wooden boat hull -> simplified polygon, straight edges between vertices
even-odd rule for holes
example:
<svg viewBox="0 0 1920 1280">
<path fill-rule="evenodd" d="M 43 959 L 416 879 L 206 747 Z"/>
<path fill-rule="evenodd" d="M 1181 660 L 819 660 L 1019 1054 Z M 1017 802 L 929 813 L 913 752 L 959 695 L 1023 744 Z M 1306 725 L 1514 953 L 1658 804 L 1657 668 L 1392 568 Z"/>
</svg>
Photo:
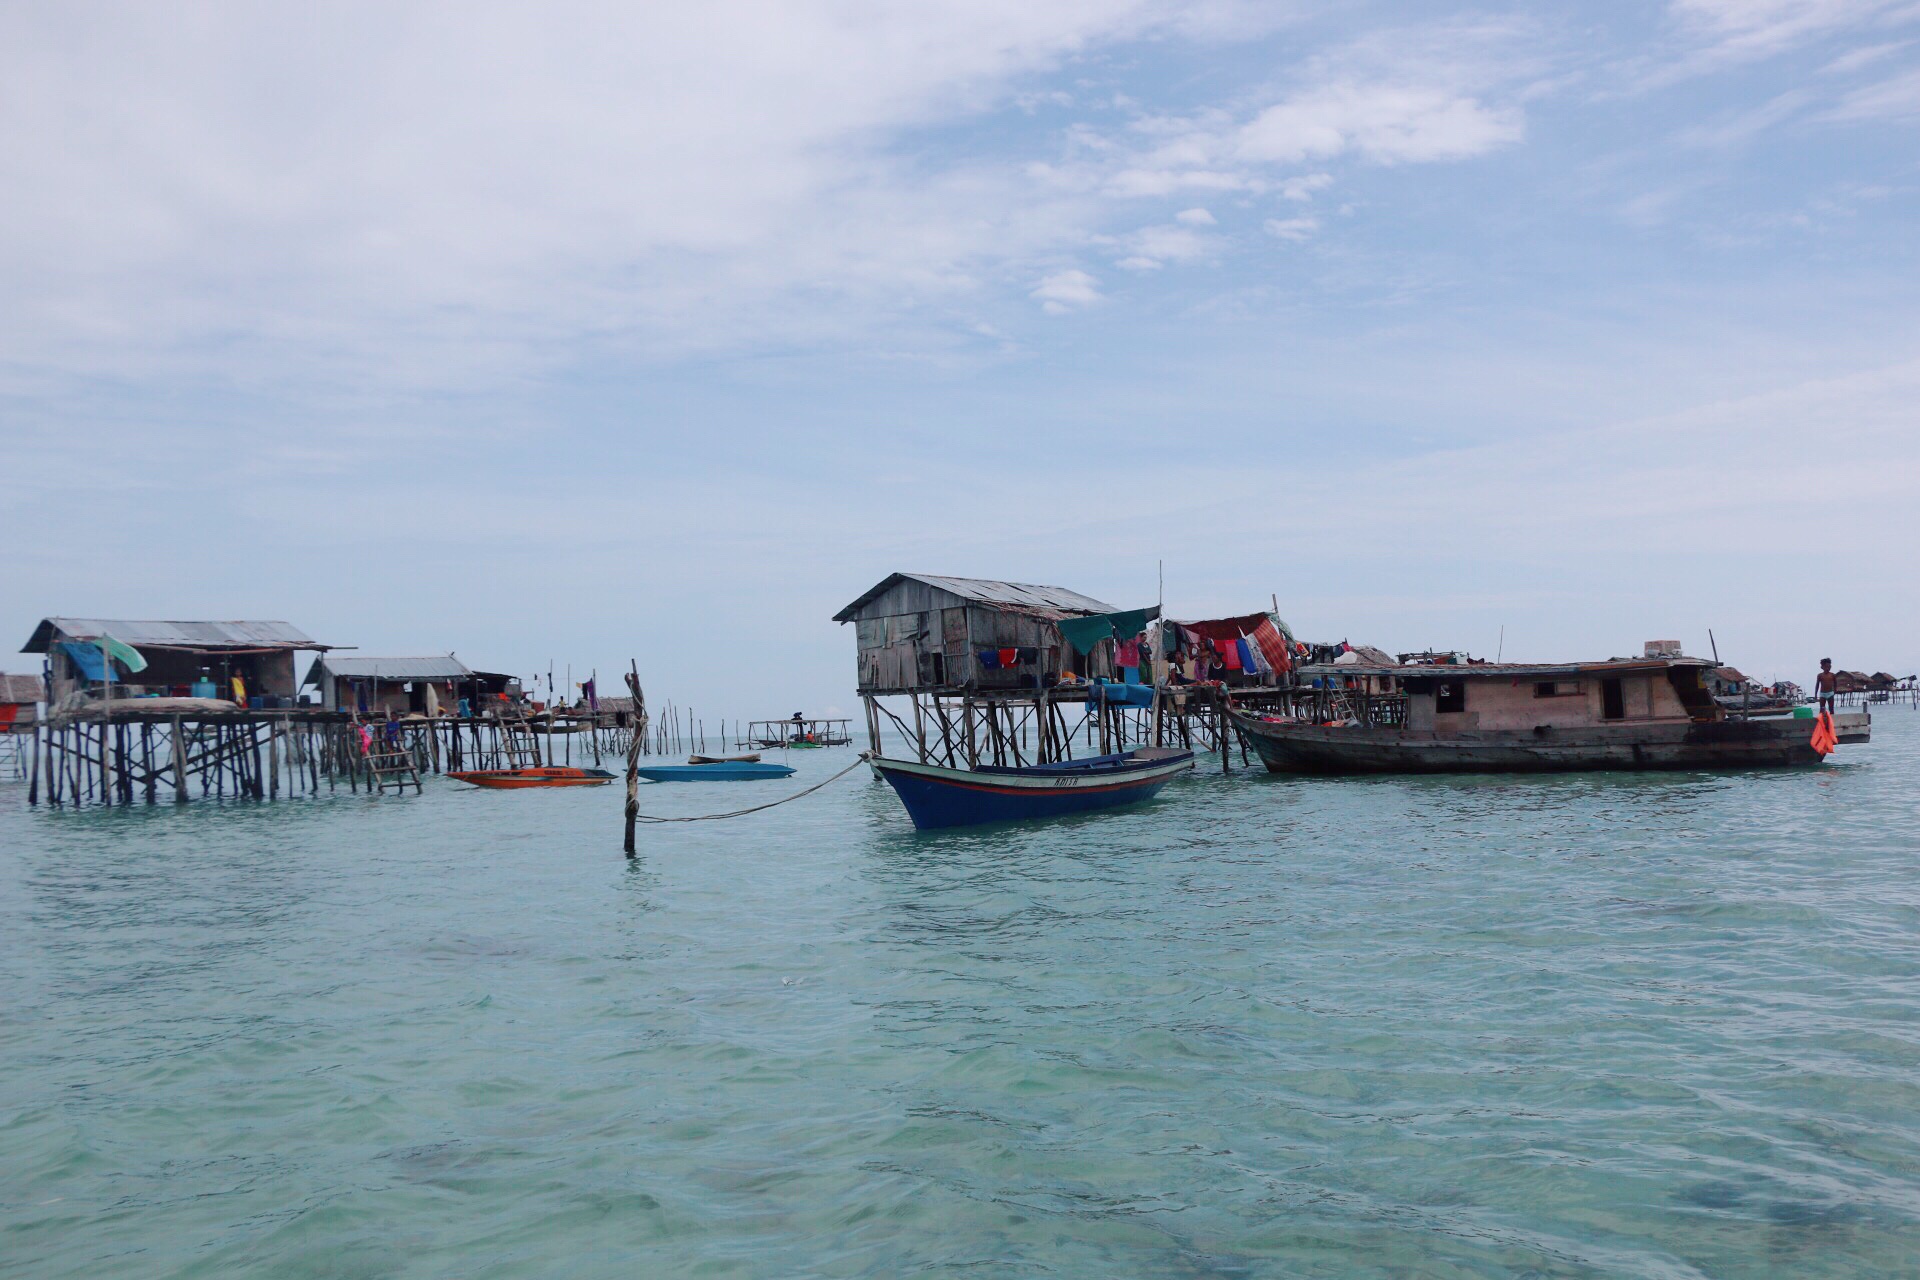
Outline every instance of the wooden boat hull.
<svg viewBox="0 0 1920 1280">
<path fill-rule="evenodd" d="M 606 785 L 614 780 L 614 775 L 603 770 L 561 767 L 449 772 L 446 777 L 489 789 L 515 789 Z"/>
<path fill-rule="evenodd" d="M 882 758 L 872 760 L 876 772 L 894 788 L 918 830 L 1001 822 L 1045 819 L 1140 803 L 1152 799 L 1175 777 L 1194 768 L 1192 752 L 1150 749 L 1151 754 L 1135 753 L 1026 769 L 962 770 Z"/>
<path fill-rule="evenodd" d="M 790 766 L 768 763 L 742 762 L 722 762 L 705 764 L 646 766 L 637 769 L 638 776 L 653 782 L 719 782 L 776 779 L 790 776 L 795 772 Z"/>
<path fill-rule="evenodd" d="M 1815 766 L 1824 758 L 1811 747 L 1813 721 L 1789 717 L 1766 717 L 1747 720 L 1610 724 L 1557 729 L 1424 732 L 1395 727 L 1326 726 L 1294 721 L 1267 721 L 1235 711 L 1234 723 L 1271 772 L 1320 774 L 1662 770 Z M 1851 723 L 1852 717 L 1835 716 L 1843 741 L 1866 742 L 1866 726 Z"/>
</svg>

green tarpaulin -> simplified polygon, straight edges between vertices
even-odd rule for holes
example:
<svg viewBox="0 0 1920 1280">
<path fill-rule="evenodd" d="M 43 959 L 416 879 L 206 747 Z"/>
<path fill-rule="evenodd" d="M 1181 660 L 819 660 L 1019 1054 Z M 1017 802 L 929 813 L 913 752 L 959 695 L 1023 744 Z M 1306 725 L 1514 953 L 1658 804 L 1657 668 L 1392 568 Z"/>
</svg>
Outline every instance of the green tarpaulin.
<svg viewBox="0 0 1920 1280">
<path fill-rule="evenodd" d="M 1078 618 L 1061 619 L 1056 624 L 1062 635 L 1077 653 L 1087 654 L 1102 640 L 1113 638 L 1128 640 L 1141 633 L 1149 622 L 1159 616 L 1158 606 Z"/>
<path fill-rule="evenodd" d="M 108 635 L 103 635 L 96 640 L 106 655 L 118 661 L 131 673 L 137 673 L 146 669 L 148 662 L 137 649 Z"/>
</svg>

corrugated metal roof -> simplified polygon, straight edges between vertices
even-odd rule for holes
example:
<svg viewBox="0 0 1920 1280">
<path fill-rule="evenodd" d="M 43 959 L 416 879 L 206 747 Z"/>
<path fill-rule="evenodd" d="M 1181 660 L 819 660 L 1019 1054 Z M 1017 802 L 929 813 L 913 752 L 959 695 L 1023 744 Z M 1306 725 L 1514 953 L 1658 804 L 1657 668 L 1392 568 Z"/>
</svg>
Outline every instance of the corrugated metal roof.
<svg viewBox="0 0 1920 1280">
<path fill-rule="evenodd" d="M 39 675 L 0 674 L 0 703 L 23 704 L 45 701 L 44 685 Z"/>
<path fill-rule="evenodd" d="M 93 639 L 105 634 L 136 647 L 146 645 L 200 648 L 326 648 L 284 621 L 237 620 L 221 621 L 128 620 L 51 617 L 42 620 L 22 652 L 44 652 L 59 635 L 77 639 Z"/>
<path fill-rule="evenodd" d="M 455 656 L 449 655 L 378 657 L 361 655 L 347 656 L 327 655 L 316 661 L 307 678 L 307 683 L 316 683 L 322 668 L 337 677 L 370 678 L 398 681 L 421 680 L 452 680 L 472 678 L 475 673 Z"/>
<path fill-rule="evenodd" d="M 894 573 L 864 593 L 835 616 L 835 621 L 846 621 L 864 605 L 902 580 L 913 580 L 979 603 L 1080 614 L 1117 613 L 1118 607 L 1061 587 L 912 573 Z"/>
</svg>

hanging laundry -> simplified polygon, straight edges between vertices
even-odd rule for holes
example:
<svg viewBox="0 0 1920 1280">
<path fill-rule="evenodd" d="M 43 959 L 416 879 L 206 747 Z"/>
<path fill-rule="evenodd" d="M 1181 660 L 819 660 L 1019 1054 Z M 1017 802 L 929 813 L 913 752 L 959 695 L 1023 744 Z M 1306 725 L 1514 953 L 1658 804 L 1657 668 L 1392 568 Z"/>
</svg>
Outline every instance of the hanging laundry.
<svg viewBox="0 0 1920 1280">
<path fill-rule="evenodd" d="M 1285 636 L 1272 619 L 1262 620 L 1253 633 L 1253 638 L 1269 670 L 1277 674 L 1285 674 L 1293 668 Z"/>
<path fill-rule="evenodd" d="M 1214 646 L 1220 657 L 1225 669 L 1230 672 L 1243 670 L 1239 654 L 1237 641 L 1220 640 L 1215 642 Z"/>
<path fill-rule="evenodd" d="M 976 655 L 979 664 L 983 670 L 997 670 L 1001 667 L 999 651 L 995 650 L 981 650 Z"/>
<path fill-rule="evenodd" d="M 1018 663 L 1030 665 L 1039 662 L 1039 650 L 1035 647 L 1021 647 L 1016 651 Z"/>
<path fill-rule="evenodd" d="M 1137 638 L 1123 641 L 1117 645 L 1116 654 L 1116 663 L 1123 668 L 1132 667 L 1137 668 L 1140 663 L 1140 644 Z"/>
<path fill-rule="evenodd" d="M 1112 623 L 1108 615 L 1094 615 L 1089 617 L 1060 619 L 1054 624 L 1074 652 L 1088 655 L 1101 640 L 1109 638 L 1113 633 Z"/>
<path fill-rule="evenodd" d="M 1159 607 L 1155 607 L 1058 620 L 1054 625 L 1075 651 L 1083 654 L 1090 653 L 1099 642 L 1109 638 L 1138 637 L 1148 624 L 1159 617 Z"/>
<path fill-rule="evenodd" d="M 1235 642 L 1236 655 L 1241 663 L 1242 669 L 1251 674 L 1259 674 L 1260 666 L 1251 647 L 1246 638 L 1242 637 Z"/>
<path fill-rule="evenodd" d="M 1002 667 L 1010 669 L 1018 665 L 1019 659 L 1019 651 L 1015 648 L 1002 648 L 997 652 Z"/>
</svg>

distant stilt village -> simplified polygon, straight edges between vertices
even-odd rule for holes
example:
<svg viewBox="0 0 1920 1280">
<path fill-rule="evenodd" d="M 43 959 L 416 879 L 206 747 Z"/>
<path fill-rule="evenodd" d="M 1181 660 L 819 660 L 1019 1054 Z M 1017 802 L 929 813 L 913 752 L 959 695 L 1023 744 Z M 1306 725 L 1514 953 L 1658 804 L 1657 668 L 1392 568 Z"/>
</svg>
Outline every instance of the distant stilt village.
<svg viewBox="0 0 1920 1280">
<path fill-rule="evenodd" d="M 1154 607 L 1123 609 L 1065 588 L 895 572 L 853 600 L 833 620 L 852 625 L 863 743 L 880 768 L 892 742 L 903 743 L 914 786 L 1038 771 L 1057 793 L 1074 780 L 1070 762 L 1124 761 L 1143 766 L 1208 752 L 1218 768 L 1369 769 L 1412 746 L 1473 744 L 1480 767 L 1586 767 L 1572 755 L 1583 728 L 1674 721 L 1690 743 L 1731 741 L 1725 725 L 1793 714 L 1806 697 L 1793 683 L 1760 684 L 1720 661 L 1685 657 L 1676 643 L 1650 642 L 1634 657 L 1551 666 L 1490 663 L 1459 652 L 1388 653 L 1364 644 L 1299 639 L 1273 602 L 1231 617 L 1173 620 Z M 709 747 L 703 724 L 674 705 L 651 717 L 636 679 L 629 697 L 601 697 L 592 676 L 562 699 L 539 700 L 513 675 L 471 667 L 452 654 L 376 658 L 323 643 L 283 621 L 160 621 L 46 617 L 22 649 L 41 660 L 39 673 L 0 676 L 0 770 L 27 785 L 30 804 L 63 806 L 420 790 L 424 774 L 572 766 Z M 850 721 L 797 715 L 720 727 L 714 746 L 755 749 L 848 745 Z M 1839 708 L 1920 700 L 1914 676 L 1836 671 L 1832 695 Z M 1658 734 L 1633 737 L 1634 763 L 1666 764 Z M 1503 760 L 1492 734 L 1525 732 L 1532 756 Z M 1837 741 L 1864 740 L 1865 727 L 1840 726 Z M 315 655 L 302 676 L 295 660 Z"/>
</svg>

